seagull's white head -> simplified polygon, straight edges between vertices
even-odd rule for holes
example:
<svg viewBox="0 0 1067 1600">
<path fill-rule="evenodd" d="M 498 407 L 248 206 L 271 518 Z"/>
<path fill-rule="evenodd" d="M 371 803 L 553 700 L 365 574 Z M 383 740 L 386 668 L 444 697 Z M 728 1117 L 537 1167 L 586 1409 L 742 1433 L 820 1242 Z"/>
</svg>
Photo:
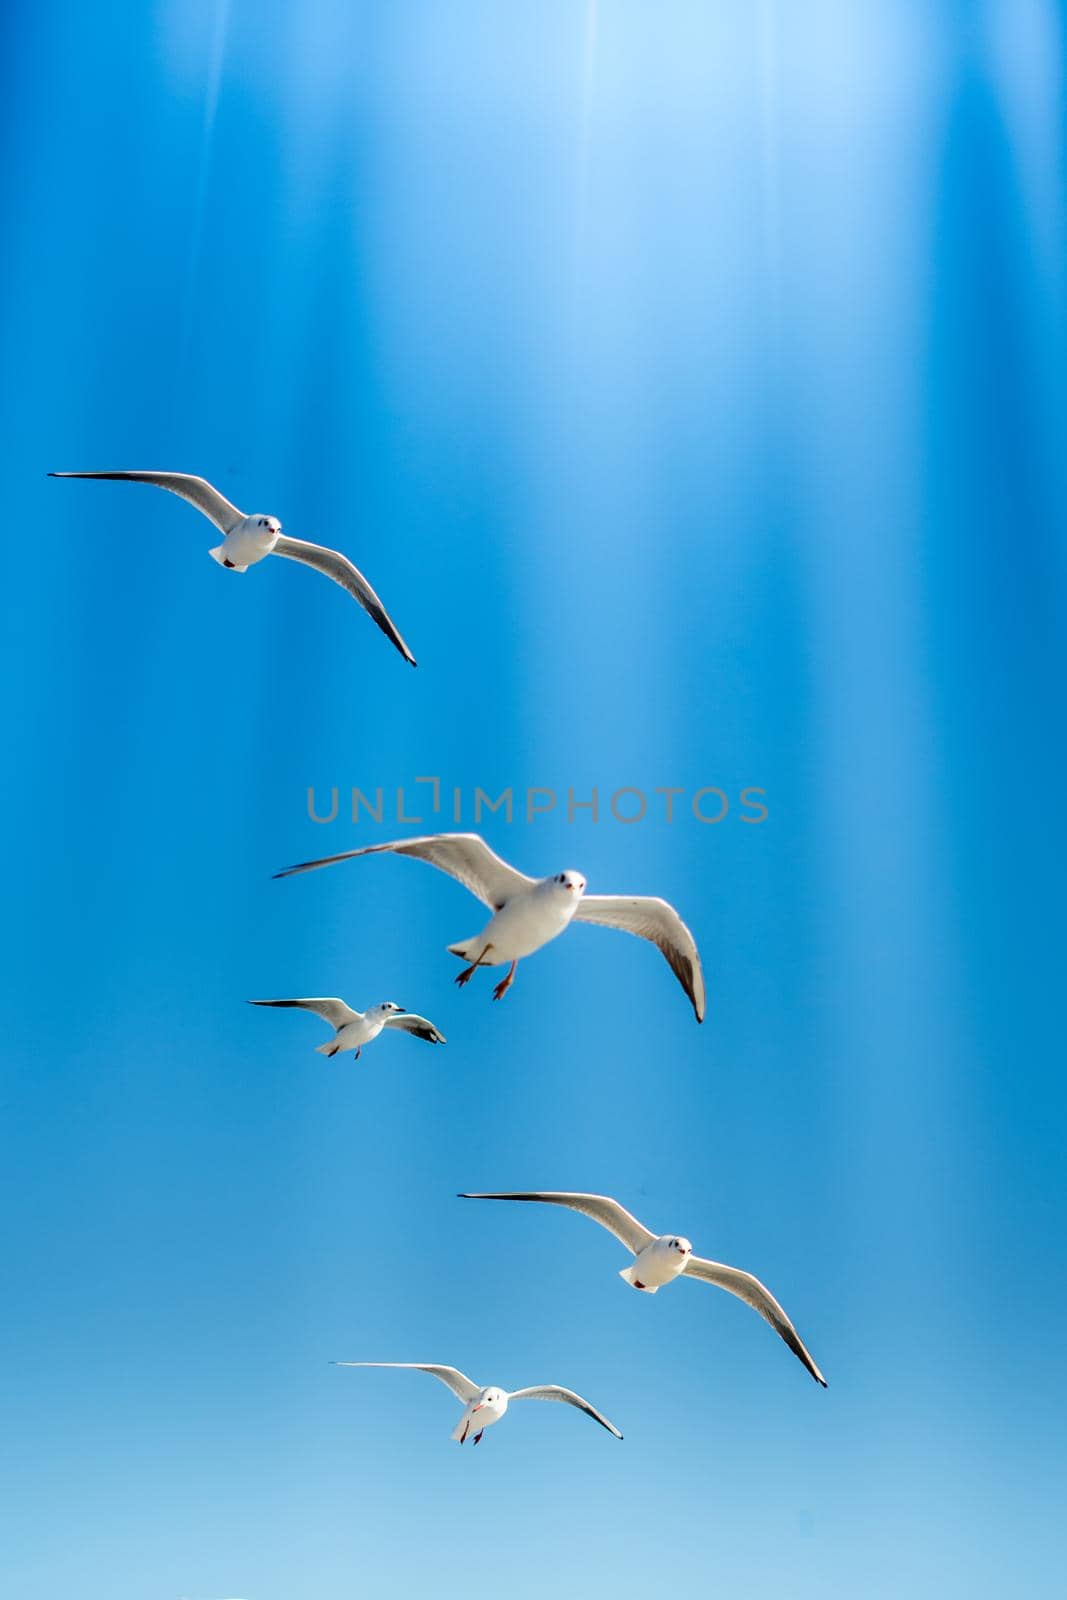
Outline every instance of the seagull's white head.
<svg viewBox="0 0 1067 1600">
<path fill-rule="evenodd" d="M 507 1399 L 506 1393 L 498 1388 L 491 1387 L 482 1391 L 473 1409 L 472 1415 L 484 1409 L 498 1410 L 502 1407 L 506 1409 Z"/>
<path fill-rule="evenodd" d="M 403 1014 L 405 1010 L 403 1006 L 391 1001 L 385 1001 L 376 1006 L 374 1010 L 381 1015 Z"/>
<path fill-rule="evenodd" d="M 692 1246 L 689 1240 L 680 1236 L 669 1237 L 668 1244 L 668 1249 L 679 1256 L 684 1260 L 688 1258 L 692 1253 Z"/>
<path fill-rule="evenodd" d="M 564 892 L 581 896 L 586 887 L 586 879 L 578 872 L 572 869 L 568 869 L 558 874 L 550 881 L 561 888 Z"/>
<path fill-rule="evenodd" d="M 258 514 L 254 514 L 248 519 L 255 529 L 261 533 L 268 534 L 272 537 L 276 537 L 282 532 L 282 525 L 279 519 L 272 516 Z"/>
</svg>

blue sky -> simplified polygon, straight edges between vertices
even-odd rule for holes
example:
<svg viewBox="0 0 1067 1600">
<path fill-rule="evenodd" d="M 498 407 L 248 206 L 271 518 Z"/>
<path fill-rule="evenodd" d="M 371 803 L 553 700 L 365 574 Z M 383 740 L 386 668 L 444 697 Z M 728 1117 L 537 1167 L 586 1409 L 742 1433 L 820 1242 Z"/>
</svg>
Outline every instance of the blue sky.
<svg viewBox="0 0 1067 1600">
<path fill-rule="evenodd" d="M 1050 1595 L 1061 1579 L 1064 1204 L 1062 990 L 1065 382 L 1062 13 L 1053 3 L 490 3 L 42 4 L 6 11 L 1 332 L 8 516 L 1 652 L 8 764 L 2 1199 L 7 1313 L 0 1328 L 4 1588 L 24 1600 L 405 1595 Z M 486 979 L 457 992 L 445 945 L 477 931 L 480 911 L 455 883 L 385 857 L 279 883 L 269 874 L 294 860 L 404 833 L 392 803 L 428 776 L 462 793 L 552 788 L 556 809 L 483 830 L 524 871 L 583 870 L 593 890 L 665 894 L 699 939 L 711 1000 L 702 1029 L 654 951 L 584 927 L 529 960 L 499 1007 Z M 831 1381 L 824 1394 L 745 1306 L 696 1285 L 648 1299 L 624 1289 L 615 1241 L 576 1216 L 456 1201 L 460 1188 L 600 1189 L 773 1287 Z M 348 551 L 377 586 L 421 663 L 413 673 L 337 589 L 280 560 L 235 579 L 206 558 L 213 531 L 176 500 L 125 485 L 52 483 L 48 470 L 154 466 L 205 473 L 238 503 Z M 451 1445 L 452 1397 L 420 1375 L 338 1372 L 330 1360 L 443 1360 L 506 1388 L 554 1380 L 581 1390 L 623 1428 L 623 1445 L 562 1407 L 518 1407 L 474 1454 Z M 318 1024 L 243 1003 L 286 992 L 397 1000 L 435 1018 L 447 1048 L 387 1037 L 356 1065 L 317 1058 Z M 309 821 L 306 791 L 385 789 L 384 821 Z M 640 823 L 614 821 L 607 801 L 624 786 L 650 797 Z M 690 797 L 715 786 L 732 800 L 721 823 L 698 821 Z M 746 825 L 736 797 L 765 790 L 767 820 Z M 602 816 L 565 811 L 598 787 Z M 654 792 L 684 791 L 670 825 Z"/>
</svg>

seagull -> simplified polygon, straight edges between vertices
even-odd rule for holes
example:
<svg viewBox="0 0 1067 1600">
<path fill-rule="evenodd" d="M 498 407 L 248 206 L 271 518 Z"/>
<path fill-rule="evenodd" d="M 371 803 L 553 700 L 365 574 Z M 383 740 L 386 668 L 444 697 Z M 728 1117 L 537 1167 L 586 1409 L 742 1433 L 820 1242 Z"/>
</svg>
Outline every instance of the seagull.
<svg viewBox="0 0 1067 1600">
<path fill-rule="evenodd" d="M 583 1411 L 620 1440 L 624 1437 L 612 1423 L 584 1399 L 572 1391 L 557 1385 L 534 1386 L 510 1392 L 493 1386 L 481 1387 L 454 1367 L 434 1364 L 367 1362 L 338 1362 L 333 1364 L 348 1367 L 373 1367 L 424 1371 L 430 1374 L 448 1386 L 464 1405 L 464 1410 L 450 1437 L 462 1444 L 474 1428 L 473 1445 L 479 1443 L 486 1428 L 498 1422 L 505 1414 L 511 1401 L 525 1399 L 563 1402 Z"/>
<path fill-rule="evenodd" d="M 334 1026 L 334 1038 L 315 1047 L 317 1052 L 331 1058 L 340 1051 L 354 1050 L 354 1059 L 359 1059 L 363 1045 L 371 1043 L 386 1028 L 398 1028 L 430 1043 L 446 1043 L 445 1037 L 431 1022 L 391 1001 L 382 1002 L 361 1013 L 349 1007 L 343 1000 L 336 998 L 255 999 L 247 1003 L 258 1006 L 304 1009 L 315 1013 Z"/>
<path fill-rule="evenodd" d="M 343 554 L 319 545 L 282 536 L 282 523 L 274 516 L 242 513 L 203 477 L 181 473 L 157 471 L 120 471 L 83 473 L 51 472 L 50 477 L 119 480 L 150 484 L 174 493 L 200 510 L 224 535 L 223 542 L 208 552 L 222 567 L 241 573 L 271 553 L 308 565 L 336 582 L 353 596 L 398 650 L 414 666 L 416 661 L 370 583 Z"/>
<path fill-rule="evenodd" d="M 455 878 L 494 913 L 480 934 L 447 947 L 450 953 L 469 963 L 454 981 L 463 987 L 480 967 L 508 965 L 508 972 L 492 993 L 495 1000 L 501 999 L 513 982 L 517 963 L 562 933 L 572 920 L 616 928 L 646 938 L 661 950 L 690 1000 L 699 1023 L 705 1016 L 705 988 L 699 955 L 691 933 L 672 906 L 660 898 L 585 894 L 586 880 L 578 871 L 567 870 L 546 878 L 532 879 L 501 860 L 477 834 L 447 833 L 367 846 L 292 866 L 274 875 L 281 878 L 369 854 L 391 852 L 427 862 Z"/>
<path fill-rule="evenodd" d="M 674 1235 L 655 1236 L 615 1200 L 603 1195 L 569 1192 L 496 1193 L 460 1194 L 459 1198 L 536 1202 L 563 1206 L 585 1215 L 610 1231 L 637 1259 L 618 1274 L 635 1289 L 652 1294 L 681 1275 L 714 1284 L 742 1299 L 766 1320 L 823 1388 L 828 1385 L 781 1306 L 763 1284 L 748 1272 L 694 1256 L 689 1239 Z"/>
</svg>

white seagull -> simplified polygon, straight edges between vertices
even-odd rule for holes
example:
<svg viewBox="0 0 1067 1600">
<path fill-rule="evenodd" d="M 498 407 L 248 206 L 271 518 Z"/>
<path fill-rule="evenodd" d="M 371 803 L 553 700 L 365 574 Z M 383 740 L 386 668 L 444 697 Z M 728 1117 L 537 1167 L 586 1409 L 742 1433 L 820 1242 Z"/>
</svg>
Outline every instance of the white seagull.
<svg viewBox="0 0 1067 1600">
<path fill-rule="evenodd" d="M 283 536 L 281 522 L 273 516 L 243 513 L 202 477 L 181 473 L 157 471 L 119 471 L 86 473 L 52 472 L 51 477 L 133 481 L 160 487 L 184 499 L 201 511 L 224 535 L 223 542 L 208 552 L 224 568 L 242 573 L 269 554 L 283 556 L 314 568 L 340 585 L 354 597 L 409 663 L 416 661 L 373 588 L 355 566 L 342 553 L 311 543 Z"/>
<path fill-rule="evenodd" d="M 563 1206 L 587 1216 L 611 1232 L 637 1258 L 632 1265 L 621 1270 L 619 1275 L 636 1289 L 652 1294 L 681 1275 L 714 1284 L 742 1299 L 767 1321 L 822 1387 L 828 1384 L 801 1340 L 789 1318 L 767 1288 L 750 1273 L 693 1255 L 690 1240 L 674 1235 L 655 1236 L 615 1200 L 602 1195 L 568 1192 L 498 1193 L 461 1194 L 460 1198 L 537 1202 Z"/>
<path fill-rule="evenodd" d="M 369 1367 L 417 1370 L 428 1373 L 447 1385 L 464 1405 L 464 1410 L 450 1437 L 463 1445 L 472 1429 L 476 1430 L 472 1442 L 477 1446 L 485 1429 L 499 1421 L 505 1414 L 511 1401 L 525 1399 L 563 1402 L 583 1411 L 620 1440 L 624 1437 L 613 1424 L 585 1400 L 574 1392 L 557 1385 L 534 1386 L 510 1392 L 493 1386 L 481 1387 L 454 1367 L 433 1364 L 369 1362 L 338 1362 L 333 1364 L 348 1367 Z"/>
<path fill-rule="evenodd" d="M 341 1051 L 354 1050 L 354 1058 L 359 1059 L 362 1047 L 375 1039 L 386 1028 L 397 1028 L 432 1043 L 446 1043 L 445 1037 L 431 1022 L 391 1001 L 382 1002 L 361 1013 L 349 1007 L 343 1000 L 336 998 L 253 999 L 249 1004 L 260 1006 L 303 1009 L 315 1013 L 334 1026 L 335 1034 L 332 1039 L 314 1048 L 329 1058 Z"/>
<path fill-rule="evenodd" d="M 659 947 L 691 1001 L 698 1023 L 704 1020 L 706 1000 L 700 959 L 692 934 L 672 906 L 660 898 L 585 894 L 586 880 L 579 872 L 570 869 L 542 879 L 532 879 L 500 859 L 478 834 L 455 833 L 420 837 L 368 846 L 296 865 L 275 874 L 278 879 L 368 854 L 391 852 L 427 862 L 454 877 L 494 913 L 480 935 L 448 946 L 449 952 L 469 963 L 455 980 L 462 987 L 479 967 L 509 965 L 506 976 L 493 990 L 494 999 L 500 999 L 512 983 L 518 962 L 561 934 L 572 920 L 609 926 L 645 938 Z"/>
</svg>

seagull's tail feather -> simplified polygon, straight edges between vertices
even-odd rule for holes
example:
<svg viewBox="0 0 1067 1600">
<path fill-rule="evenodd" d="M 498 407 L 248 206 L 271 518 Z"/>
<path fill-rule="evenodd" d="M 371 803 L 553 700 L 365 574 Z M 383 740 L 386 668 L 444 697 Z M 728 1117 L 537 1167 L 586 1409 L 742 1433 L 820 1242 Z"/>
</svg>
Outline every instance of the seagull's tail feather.
<svg viewBox="0 0 1067 1600">
<path fill-rule="evenodd" d="M 644 1285 L 638 1281 L 636 1274 L 636 1263 L 628 1267 L 620 1270 L 619 1275 L 629 1284 L 640 1291 L 653 1294 L 657 1292 L 657 1287 Z"/>
<path fill-rule="evenodd" d="M 448 952 L 465 961 L 472 961 L 475 957 L 476 950 L 481 936 L 476 937 L 447 946 Z"/>
<path fill-rule="evenodd" d="M 224 545 L 209 549 L 208 553 L 217 563 L 237 572 L 243 572 L 247 571 L 247 566 L 239 565 L 229 562 L 224 553 Z"/>
</svg>

